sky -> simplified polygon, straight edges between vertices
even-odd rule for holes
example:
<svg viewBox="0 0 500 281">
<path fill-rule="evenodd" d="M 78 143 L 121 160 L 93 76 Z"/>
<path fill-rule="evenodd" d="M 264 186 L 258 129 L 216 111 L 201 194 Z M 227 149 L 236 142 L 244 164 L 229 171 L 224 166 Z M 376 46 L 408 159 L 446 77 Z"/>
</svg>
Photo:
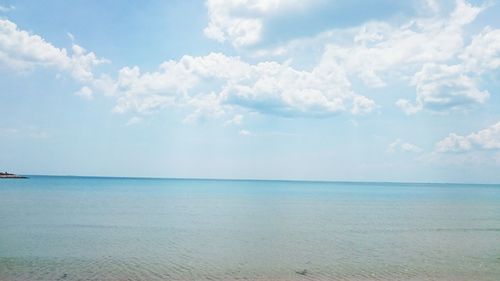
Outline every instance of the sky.
<svg viewBox="0 0 500 281">
<path fill-rule="evenodd" d="M 21 174 L 204 178 L 278 179 L 303 180 L 500 183 L 500 6 L 498 1 L 446 0 L 376 0 L 372 1 L 302 0 L 85 1 L 81 0 L 14 1 L 0 0 L 0 169 Z"/>
</svg>

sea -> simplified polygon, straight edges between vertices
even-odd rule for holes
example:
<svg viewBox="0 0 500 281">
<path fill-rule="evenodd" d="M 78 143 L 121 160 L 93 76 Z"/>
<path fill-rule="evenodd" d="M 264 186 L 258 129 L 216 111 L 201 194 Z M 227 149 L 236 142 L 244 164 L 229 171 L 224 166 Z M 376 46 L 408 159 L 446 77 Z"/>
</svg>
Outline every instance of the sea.
<svg viewBox="0 0 500 281">
<path fill-rule="evenodd" d="M 31 176 L 27 179 L 0 179 L 0 281 L 35 280 L 272 280 L 454 280 L 500 281 L 500 185 L 468 184 L 333 182 L 123 178 Z"/>
</svg>

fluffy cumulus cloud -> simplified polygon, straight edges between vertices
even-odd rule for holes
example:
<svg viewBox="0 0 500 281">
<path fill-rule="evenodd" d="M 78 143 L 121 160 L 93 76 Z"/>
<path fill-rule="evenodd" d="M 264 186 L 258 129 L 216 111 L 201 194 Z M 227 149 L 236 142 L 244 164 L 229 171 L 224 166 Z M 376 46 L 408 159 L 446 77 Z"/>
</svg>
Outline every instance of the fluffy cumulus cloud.
<svg viewBox="0 0 500 281">
<path fill-rule="evenodd" d="M 288 65 L 275 62 L 265 62 L 250 64 L 237 57 L 230 57 L 220 53 L 212 53 L 202 57 L 184 56 L 178 61 L 167 61 L 160 66 L 158 71 L 141 73 L 138 67 L 124 68 L 120 71 L 116 86 L 119 99 L 114 111 L 119 113 L 128 112 L 146 113 L 172 106 L 189 106 L 195 110 L 185 121 L 192 121 L 205 116 L 232 116 L 234 112 L 246 111 L 285 116 L 326 116 L 349 111 L 355 114 L 369 113 L 376 105 L 372 99 L 353 93 L 350 83 L 342 69 L 334 64 L 319 64 L 310 71 L 298 70 Z"/>
<path fill-rule="evenodd" d="M 368 94 L 371 87 L 389 87 L 395 76 L 415 88 L 416 99 L 398 99 L 394 101 L 405 113 L 412 114 L 425 110 L 444 112 L 473 108 L 486 102 L 491 93 L 480 88 L 479 79 L 483 73 L 500 68 L 500 31 L 487 26 L 478 34 L 469 38 L 465 37 L 464 28 L 475 20 L 484 7 L 471 5 L 464 0 L 457 0 L 454 9 L 446 14 L 440 14 L 439 2 L 425 0 L 432 15 L 411 20 L 403 24 L 374 21 L 355 27 L 326 31 L 311 39 L 293 40 L 273 50 L 257 50 L 269 58 L 252 59 L 252 64 L 240 56 L 230 56 L 220 53 L 212 53 L 202 56 L 185 55 L 178 60 L 170 60 L 163 63 L 155 71 L 143 71 L 137 66 L 123 66 L 117 74 L 95 76 L 94 67 L 107 61 L 77 45 L 68 50 L 56 47 L 39 36 L 20 29 L 12 22 L 6 19 L 0 20 L 0 65 L 21 71 L 29 71 L 35 68 L 49 68 L 68 73 L 81 84 L 77 95 L 90 99 L 102 93 L 117 99 L 113 111 L 119 113 L 148 114 L 168 108 L 188 108 L 189 112 L 184 121 L 189 123 L 208 117 L 223 118 L 226 124 L 240 125 L 244 115 L 249 112 L 283 116 L 323 117 L 340 113 L 355 114 L 367 114 L 379 106 Z M 209 22 L 204 31 L 208 37 L 221 41 L 229 40 L 234 47 L 250 46 L 259 42 L 267 18 L 291 11 L 296 11 L 309 7 L 318 1 L 272 0 L 207 0 Z M 294 50 L 303 46 L 310 47 L 312 43 L 321 45 L 320 55 L 306 67 L 295 61 Z M 351 87 L 353 79 L 362 81 L 360 87 Z M 270 59 L 275 55 L 287 56 L 278 61 Z"/>
<path fill-rule="evenodd" d="M 472 40 L 470 46 L 464 47 L 464 27 L 473 21 L 484 8 L 474 6 L 464 1 L 457 1 L 455 9 L 445 18 L 436 17 L 413 20 L 401 26 L 393 26 L 386 23 L 376 22 L 366 24 L 356 29 L 351 43 L 344 46 L 337 44 L 328 44 L 324 56 L 345 68 L 347 73 L 357 75 L 368 87 L 383 87 L 387 85 L 383 75 L 388 73 L 406 77 L 414 76 L 409 80 L 416 90 L 416 98 L 414 102 L 404 99 L 399 99 L 395 104 L 408 114 L 413 114 L 425 109 L 438 112 L 467 109 L 475 105 L 484 103 L 489 98 L 489 92 L 479 89 L 476 74 L 486 68 L 491 69 L 498 67 L 498 51 L 499 31 L 488 28 Z"/>
<path fill-rule="evenodd" d="M 87 82 L 93 79 L 92 68 L 100 64 L 107 62 L 106 60 L 97 58 L 95 54 L 87 51 L 83 48 L 77 45 L 73 45 L 70 55 L 65 48 L 58 48 L 49 43 L 39 36 L 31 34 L 29 32 L 19 29 L 15 23 L 5 19 L 0 19 L 0 64 L 19 71 L 29 71 L 37 67 L 52 68 L 70 73 L 76 80 L 83 82 Z"/>
<path fill-rule="evenodd" d="M 487 27 L 479 34 L 470 38 L 466 36 L 465 28 L 487 7 L 475 6 L 463 0 L 457 0 L 453 10 L 447 14 L 437 13 L 441 8 L 437 1 L 426 1 L 432 13 L 428 16 L 416 18 L 401 24 L 377 21 L 370 22 L 351 28 L 329 30 L 311 38 L 298 39 L 272 49 L 255 51 L 257 56 L 292 56 L 296 53 L 303 54 L 317 45 L 325 45 L 321 59 L 323 64 L 336 64 L 350 77 L 357 77 L 369 88 L 390 87 L 391 82 L 398 78 L 415 87 L 416 95 L 415 101 L 401 98 L 394 103 L 409 115 L 425 110 L 436 112 L 445 112 L 468 109 L 485 103 L 489 97 L 489 93 L 478 86 L 481 74 L 500 67 L 500 30 Z"/>
<path fill-rule="evenodd" d="M 428 63 L 424 65 L 421 70 L 415 74 L 412 80 L 412 84 L 416 86 L 417 97 L 415 104 L 403 99 L 398 100 L 396 104 L 402 108 L 408 114 L 413 114 L 425 108 L 435 111 L 454 110 L 465 109 L 474 105 L 485 103 L 490 94 L 486 91 L 483 91 L 478 88 L 476 80 L 467 75 L 464 69 L 463 65 L 450 65 Z"/>
<path fill-rule="evenodd" d="M 300 10 L 317 1 L 313 0 L 209 0 L 205 3 L 208 9 L 209 22 L 207 26 L 204 30 L 206 36 L 219 42 L 230 41 L 233 46 L 238 47 L 249 46 L 259 42 L 261 38 L 264 24 L 263 22 L 265 18 L 274 14 L 281 13 L 293 10 Z"/>
<path fill-rule="evenodd" d="M 333 44 L 328 45 L 326 52 L 330 58 L 341 62 L 349 71 L 358 75 L 367 85 L 377 87 L 386 85 L 379 74 L 388 70 L 407 68 L 429 62 L 441 62 L 453 58 L 459 51 L 463 44 L 462 33 L 463 26 L 473 21 L 479 13 L 481 9 L 459 1 L 458 5 L 453 13 L 446 18 L 418 19 L 413 20 L 401 26 L 394 26 L 380 22 L 368 23 L 357 29 L 351 44 L 344 46 Z"/>
<path fill-rule="evenodd" d="M 440 141 L 436 144 L 436 152 L 442 153 L 459 152 L 467 152 L 475 150 L 500 150 L 500 122 L 499 122 L 489 127 L 479 131 L 465 136 L 451 133 L 445 138 Z"/>
<path fill-rule="evenodd" d="M 486 70 L 495 69 L 500 67 L 500 29 L 493 29 L 490 27 L 486 27 L 481 33 L 475 36 L 470 44 L 460 56 L 463 61 L 465 66 L 469 71 L 482 72 Z"/>
</svg>

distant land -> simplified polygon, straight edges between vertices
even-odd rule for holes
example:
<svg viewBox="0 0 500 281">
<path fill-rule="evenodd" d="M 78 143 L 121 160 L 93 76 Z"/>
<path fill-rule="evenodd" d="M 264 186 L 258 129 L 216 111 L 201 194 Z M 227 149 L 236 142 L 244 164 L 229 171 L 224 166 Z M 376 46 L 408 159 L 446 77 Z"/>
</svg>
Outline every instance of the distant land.
<svg viewBox="0 0 500 281">
<path fill-rule="evenodd" d="M 24 176 L 20 176 L 15 174 L 4 172 L 0 172 L 0 178 L 17 179 L 19 179 L 28 178 Z"/>
</svg>

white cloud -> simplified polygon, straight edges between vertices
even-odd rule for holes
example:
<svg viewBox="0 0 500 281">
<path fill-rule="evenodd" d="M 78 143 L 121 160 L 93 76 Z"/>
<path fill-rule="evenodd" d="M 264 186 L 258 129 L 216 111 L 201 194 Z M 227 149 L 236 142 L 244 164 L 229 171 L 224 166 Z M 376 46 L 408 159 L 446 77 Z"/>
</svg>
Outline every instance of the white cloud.
<svg viewBox="0 0 500 281">
<path fill-rule="evenodd" d="M 429 18 L 417 18 L 400 25 L 394 25 L 384 22 L 369 22 L 358 27 L 340 30 L 331 30 L 311 39 L 317 43 L 322 43 L 326 45 L 322 60 L 326 63 L 334 62 L 342 66 L 348 73 L 357 75 L 370 87 L 381 87 L 387 85 L 380 75 L 389 70 L 407 70 L 431 62 L 443 62 L 453 58 L 460 52 L 463 46 L 463 28 L 474 20 L 483 8 L 473 6 L 464 1 L 459 0 L 453 12 L 444 18 L 436 16 Z M 289 47 L 295 48 L 299 45 L 308 44 L 307 40 L 293 42 Z M 336 40 L 340 42 L 330 42 Z"/>
<path fill-rule="evenodd" d="M 350 110 L 354 114 L 368 113 L 375 107 L 375 103 L 366 97 L 355 94 L 350 87 L 350 83 L 341 68 L 334 64 L 319 64 L 310 71 L 300 71 L 288 65 L 275 62 L 265 62 L 254 64 L 246 63 L 238 57 L 229 57 L 219 53 L 213 53 L 200 57 L 184 56 L 178 61 L 168 61 L 162 64 L 157 72 L 141 73 L 138 67 L 124 68 L 120 71 L 115 87 L 119 93 L 118 103 L 113 111 L 120 113 L 129 112 L 147 113 L 167 107 L 177 106 L 194 108 L 194 112 L 187 117 L 185 121 L 190 122 L 208 116 L 216 117 L 231 116 L 247 111 L 286 116 L 326 116 Z"/>
<path fill-rule="evenodd" d="M 476 78 L 470 75 L 465 67 L 460 64 L 445 64 L 454 60 L 464 51 L 463 27 L 475 19 L 483 8 L 474 6 L 462 0 L 458 0 L 455 9 L 443 19 L 437 16 L 413 20 L 399 27 L 381 22 L 371 22 L 356 28 L 325 33 L 322 40 L 330 40 L 334 37 L 351 37 L 346 43 L 321 42 L 326 45 L 319 61 L 308 70 L 300 70 L 290 65 L 289 61 L 282 63 L 271 61 L 250 64 L 237 57 L 232 57 L 217 53 L 197 57 L 185 55 L 178 61 L 168 61 L 162 64 L 158 71 L 141 73 L 138 67 L 126 67 L 121 70 L 117 81 L 112 88 L 119 96 L 115 112 L 130 112 L 147 113 L 173 106 L 190 107 L 194 110 L 184 121 L 191 122 L 210 116 L 229 119 L 236 114 L 252 112 L 285 116 L 327 116 L 338 113 L 366 114 L 378 106 L 368 97 L 357 94 L 351 89 L 350 76 L 355 74 L 370 87 L 387 87 L 384 75 L 395 73 L 403 78 L 414 76 L 409 82 L 416 88 L 416 98 L 414 102 L 404 99 L 398 100 L 396 104 L 409 114 L 426 109 L 439 112 L 470 108 L 474 105 L 485 103 L 490 94 L 478 88 Z M 285 7 L 292 9 L 303 4 L 293 1 L 211 1 L 207 3 L 211 17 L 210 25 L 223 40 L 230 38 L 233 43 L 248 39 L 248 33 L 232 33 L 223 23 L 226 16 L 230 17 L 240 9 L 253 11 L 257 14 L 273 13 Z M 240 11 L 239 16 L 248 15 Z"/>
<path fill-rule="evenodd" d="M 92 100 L 94 98 L 93 95 L 93 91 L 89 87 L 85 86 L 83 87 L 74 94 L 78 96 L 79 96 L 87 100 Z"/>
<path fill-rule="evenodd" d="M 55 66 L 61 68 L 67 67 L 69 62 L 69 58 L 65 49 L 59 49 L 48 43 L 44 39 L 37 35 L 32 35 L 25 31 L 18 29 L 16 25 L 8 20 L 0 20 L 0 62 L 14 69 L 24 70 L 32 68 L 36 65 L 47 66 Z"/>
<path fill-rule="evenodd" d="M 325 46 L 321 59 L 321 64 L 335 64 L 349 76 L 356 76 L 362 80 L 367 87 L 388 87 L 387 80 L 391 82 L 399 78 L 410 82 L 416 89 L 416 98 L 414 102 L 404 99 L 397 100 L 396 104 L 409 114 L 417 113 L 423 109 L 440 112 L 461 109 L 466 109 L 485 102 L 489 96 L 489 92 L 478 89 L 477 74 L 487 69 L 497 68 L 500 61 L 500 37 L 498 31 L 487 28 L 479 35 L 475 37 L 466 49 L 464 45 L 465 37 L 464 28 L 476 19 L 485 6 L 474 6 L 463 0 L 458 0 L 452 12 L 447 15 L 436 14 L 426 17 L 413 19 L 401 25 L 395 25 L 385 22 L 375 21 L 353 28 L 328 30 L 312 38 L 298 39 L 269 50 L 258 50 L 255 54 L 265 56 L 288 56 L 300 51 L 302 55 L 320 44 Z M 435 14 L 440 10 L 436 1 L 427 1 L 427 5 Z"/>
<path fill-rule="evenodd" d="M 97 58 L 93 52 L 88 52 L 83 48 L 73 43 L 72 49 L 73 53 L 70 59 L 70 70 L 73 77 L 78 80 L 84 82 L 91 82 L 94 78 L 92 71 L 93 67 L 104 63 L 108 63 L 109 61 L 105 59 L 101 59 Z"/>
<path fill-rule="evenodd" d="M 483 149 L 500 149 L 500 122 L 497 123 L 489 127 L 471 135 L 470 138 L 472 142 L 478 146 Z"/>
<path fill-rule="evenodd" d="M 404 141 L 400 139 L 396 139 L 395 141 L 389 144 L 387 151 L 392 153 L 400 151 L 403 152 L 418 153 L 422 153 L 423 149 L 416 145 L 408 142 L 404 142 Z"/>
<path fill-rule="evenodd" d="M 308 41 L 300 39 L 272 50 L 259 50 L 266 54 L 291 55 L 290 49 L 313 44 L 320 45 L 322 50 L 317 62 L 306 68 L 292 66 L 293 56 L 284 62 L 268 61 L 250 63 L 237 56 L 229 56 L 219 53 L 211 53 L 205 56 L 184 56 L 178 61 L 172 60 L 162 63 L 156 71 L 141 71 L 138 66 L 122 68 L 115 79 L 108 75 L 94 76 L 94 67 L 107 61 L 75 44 L 68 50 L 55 47 L 39 36 L 22 30 L 8 20 L 0 20 L 0 64 L 21 71 L 28 71 L 37 67 L 51 68 L 68 73 L 84 86 L 75 94 L 91 99 L 96 91 L 117 98 L 113 112 L 146 114 L 173 107 L 189 108 L 190 112 L 184 121 L 192 122 L 209 117 L 225 119 L 227 124 L 239 124 L 245 114 L 252 112 L 284 116 L 322 117 L 340 113 L 366 114 L 377 108 L 375 101 L 352 90 L 350 78 L 358 77 L 369 87 L 386 87 L 393 77 L 402 78 L 416 88 L 416 100 L 400 99 L 395 103 L 410 115 L 425 109 L 440 112 L 469 108 L 487 101 L 489 93 L 478 88 L 477 76 L 484 71 L 499 67 L 500 32 L 489 27 L 473 38 L 469 46 L 464 47 L 464 27 L 475 19 L 484 7 L 475 7 L 463 0 L 458 0 L 455 9 L 443 18 L 436 13 L 441 9 L 436 1 L 426 0 L 428 7 L 434 13 L 430 17 L 414 19 L 402 25 L 395 25 L 384 22 L 369 22 L 358 27 L 327 31 Z M 260 41 L 263 23 L 267 17 L 308 7 L 318 1 L 278 0 L 208 0 L 209 22 L 205 32 L 210 37 L 221 41 L 228 40 L 235 46 L 249 46 Z"/>
<path fill-rule="evenodd" d="M 97 91 L 102 93 L 108 96 L 114 96 L 118 92 L 117 85 L 117 84 L 109 75 L 105 74 L 101 74 L 98 78 L 94 78 L 92 82 L 90 83 L 93 88 Z"/>
<path fill-rule="evenodd" d="M 273 62 L 264 62 L 251 66 L 251 71 L 249 76 L 235 83 L 227 83 L 222 92 L 226 102 L 259 112 L 287 116 L 295 115 L 316 116 L 328 115 L 341 112 L 352 106 L 353 101 L 356 96 L 350 88 L 350 84 L 341 68 L 335 65 L 319 65 L 311 71 L 300 71 L 286 65 Z"/>
<path fill-rule="evenodd" d="M 482 150 L 491 150 L 500 149 L 500 122 L 499 122 L 489 127 L 474 133 L 464 136 L 453 133 L 450 133 L 448 136 L 437 143 L 435 151 L 440 153 L 459 152 L 466 152 L 479 149 Z"/>
<path fill-rule="evenodd" d="M 353 102 L 353 106 L 351 110 L 352 114 L 362 114 L 371 112 L 376 106 L 375 102 L 372 100 L 364 96 L 359 95 L 354 98 Z"/>
<path fill-rule="evenodd" d="M 475 36 L 470 44 L 460 56 L 467 68 L 472 71 L 481 72 L 490 69 L 495 69 L 500 67 L 500 29 L 493 29 L 490 27 L 486 27 L 481 33 Z"/>
<path fill-rule="evenodd" d="M 468 138 L 463 136 L 458 135 L 454 133 L 450 133 L 447 137 L 440 141 L 436 144 L 436 151 L 439 152 L 443 153 L 448 152 L 462 152 L 470 150 L 472 148 L 472 144 Z"/>
<path fill-rule="evenodd" d="M 210 38 L 222 42 L 229 40 L 233 46 L 238 47 L 248 46 L 257 43 L 261 40 L 262 33 L 264 26 L 263 22 L 266 17 L 281 12 L 293 10 L 300 10 L 317 1 L 311 0 L 209 0 L 205 3 L 208 9 L 209 22 L 208 25 L 204 30 L 205 35 Z"/>
<path fill-rule="evenodd" d="M 69 55 L 66 49 L 56 47 L 46 41 L 41 37 L 19 29 L 16 24 L 8 20 L 0 19 L 0 64 L 18 71 L 29 71 L 37 67 L 53 68 L 60 71 L 65 71 L 71 74 L 77 80 L 83 82 L 88 82 L 93 79 L 92 68 L 100 64 L 107 62 L 107 60 L 97 58 L 95 54 L 87 51 L 78 45 L 73 45 L 71 55 Z"/>
<path fill-rule="evenodd" d="M 412 80 L 412 84 L 416 86 L 417 95 L 415 105 L 408 100 L 402 99 L 398 100 L 396 104 L 404 110 L 408 114 L 413 114 L 425 108 L 435 111 L 444 111 L 451 110 L 466 109 L 474 105 L 485 103 L 489 96 L 489 92 L 479 90 L 476 81 L 465 73 L 463 65 L 451 65 L 425 64 L 420 71 L 415 74 Z"/>
<path fill-rule="evenodd" d="M 187 106 L 194 108 L 194 111 L 185 118 L 184 121 L 186 123 L 194 123 L 202 119 L 209 117 L 217 118 L 226 115 L 227 111 L 221 103 L 221 96 L 216 94 L 212 92 L 212 93 L 205 95 L 198 95 L 191 98 L 187 100 Z"/>
</svg>

